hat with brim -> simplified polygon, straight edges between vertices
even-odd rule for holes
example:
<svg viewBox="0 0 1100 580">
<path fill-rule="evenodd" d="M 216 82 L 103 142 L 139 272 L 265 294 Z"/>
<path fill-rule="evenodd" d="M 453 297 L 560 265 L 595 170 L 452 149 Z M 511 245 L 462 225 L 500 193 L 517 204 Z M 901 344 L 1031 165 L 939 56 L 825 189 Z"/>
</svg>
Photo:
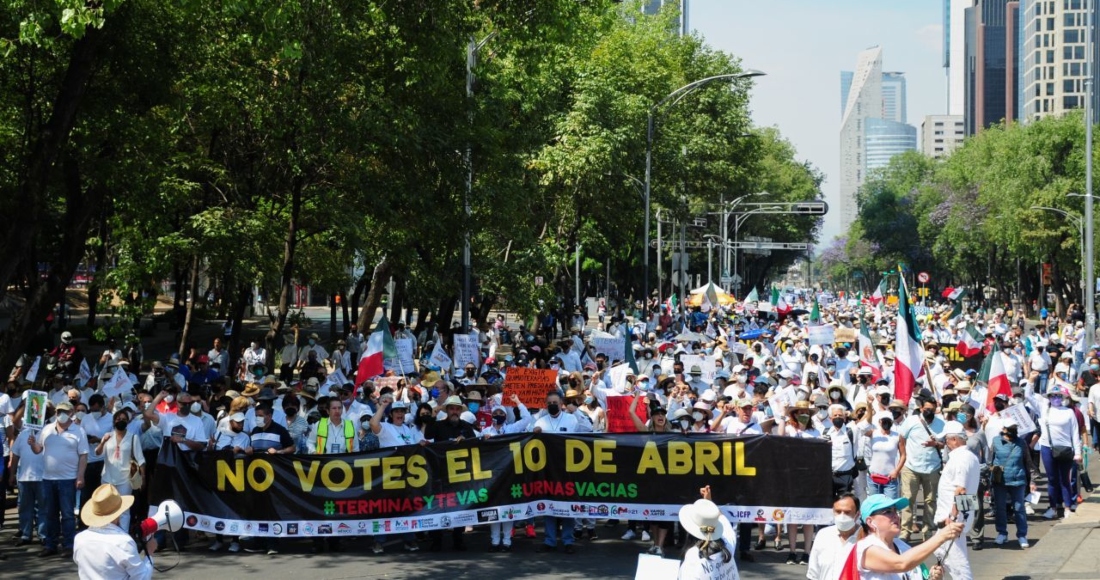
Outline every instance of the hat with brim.
<svg viewBox="0 0 1100 580">
<path fill-rule="evenodd" d="M 683 506 L 679 513 L 679 521 L 682 529 L 694 537 L 704 540 L 712 541 L 722 538 L 724 530 L 731 525 L 727 518 L 723 515 L 717 505 L 710 500 L 700 499 L 693 503 Z"/>
<path fill-rule="evenodd" d="M 811 406 L 809 401 L 804 400 L 800 400 L 795 402 L 795 404 L 790 406 L 787 410 L 788 414 L 793 414 L 799 411 L 806 411 L 808 412 L 812 410 Z"/>
<path fill-rule="evenodd" d="M 114 521 L 132 507 L 135 498 L 131 495 L 121 495 L 115 486 L 108 484 L 103 484 L 97 488 L 81 510 L 81 519 L 88 527 L 102 527 Z"/>
<path fill-rule="evenodd" d="M 466 405 L 462 402 L 461 398 L 455 395 L 452 395 L 445 400 L 443 404 L 444 407 L 458 406 L 464 410 L 466 410 Z"/>
<path fill-rule="evenodd" d="M 241 393 L 241 396 L 248 397 L 254 397 L 258 396 L 261 390 L 259 385 L 255 383 L 249 383 Z"/>
<path fill-rule="evenodd" d="M 871 516 L 874 512 L 893 507 L 900 510 L 909 506 L 909 500 L 903 497 L 892 499 L 883 494 L 875 494 L 866 498 L 861 506 L 861 516 L 864 521 Z"/>
</svg>

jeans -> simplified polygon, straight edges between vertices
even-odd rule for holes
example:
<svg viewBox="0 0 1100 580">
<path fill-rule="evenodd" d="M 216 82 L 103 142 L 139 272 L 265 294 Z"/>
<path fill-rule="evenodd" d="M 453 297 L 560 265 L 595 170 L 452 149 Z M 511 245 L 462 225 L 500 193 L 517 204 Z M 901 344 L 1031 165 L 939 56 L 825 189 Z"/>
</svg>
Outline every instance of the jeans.
<svg viewBox="0 0 1100 580">
<path fill-rule="evenodd" d="M 508 546 L 512 546 L 512 541 L 511 537 L 514 526 L 514 521 L 510 520 L 506 520 L 501 522 L 496 522 L 490 523 L 490 538 L 492 546 L 497 546 L 501 545 Z"/>
<path fill-rule="evenodd" d="M 587 529 L 591 530 L 595 528 L 595 519 L 591 518 L 579 518 L 575 520 L 574 531 L 580 531 L 587 528 Z"/>
<path fill-rule="evenodd" d="M 878 484 L 872 481 L 870 477 L 867 478 L 867 495 L 882 494 L 891 499 L 897 499 L 899 491 L 899 481 L 897 478 L 891 479 L 887 484 Z"/>
<path fill-rule="evenodd" d="M 1048 491 L 1050 507 L 1056 509 L 1063 506 L 1067 508 L 1075 508 L 1076 495 L 1071 475 L 1074 463 L 1072 460 L 1066 461 L 1055 461 L 1052 455 L 1052 448 L 1044 446 L 1041 450 L 1041 456 L 1048 479 Z"/>
<path fill-rule="evenodd" d="M 1040 394 L 1045 394 L 1047 390 L 1048 382 L 1050 373 L 1049 369 L 1045 371 L 1038 371 L 1039 375 L 1037 379 L 1037 389 Z"/>
<path fill-rule="evenodd" d="M 1013 516 L 1017 538 L 1027 538 L 1028 526 L 1025 510 L 1025 502 L 1026 490 L 1024 485 L 1007 486 L 1003 485 L 993 485 L 993 496 L 996 532 L 1000 535 L 1007 536 L 1007 508 L 1010 501 L 1014 511 Z"/>
<path fill-rule="evenodd" d="M 44 487 L 41 481 L 18 481 L 17 486 L 19 494 L 18 501 L 18 525 L 19 537 L 28 541 L 32 539 L 35 526 L 39 538 L 46 538 L 47 532 L 45 513 Z"/>
<path fill-rule="evenodd" d="M 44 545 L 47 550 L 55 550 L 59 548 L 71 550 L 73 546 L 76 522 L 74 513 L 76 500 L 76 488 L 74 479 L 66 480 L 42 480 L 44 490 L 46 527 L 47 533 L 44 539 Z"/>
<path fill-rule="evenodd" d="M 1100 422 L 1095 419 L 1090 418 L 1089 420 L 1091 425 L 1091 438 L 1094 448 L 1100 450 Z"/>
<path fill-rule="evenodd" d="M 566 518 L 561 518 L 550 516 L 545 516 L 545 544 L 552 547 L 556 547 L 558 539 L 558 527 L 561 526 L 561 540 L 563 545 L 568 546 L 574 544 L 574 523 Z"/>
</svg>

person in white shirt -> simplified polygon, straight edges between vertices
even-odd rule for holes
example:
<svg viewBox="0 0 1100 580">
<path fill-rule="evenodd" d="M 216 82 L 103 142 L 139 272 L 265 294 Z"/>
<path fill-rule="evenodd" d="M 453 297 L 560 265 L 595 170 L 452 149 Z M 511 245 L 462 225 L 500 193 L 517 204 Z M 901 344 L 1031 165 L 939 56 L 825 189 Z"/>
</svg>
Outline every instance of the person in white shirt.
<svg viewBox="0 0 1100 580">
<path fill-rule="evenodd" d="M 161 391 L 145 410 L 145 417 L 149 419 L 150 423 L 157 426 L 163 435 L 178 445 L 182 451 L 196 451 L 204 449 L 207 445 L 208 439 L 202 420 L 195 414 L 201 412 L 201 403 L 194 401 L 189 393 L 183 392 L 179 393 L 178 407 L 175 413 L 166 411 L 162 414 L 157 407 L 171 395 L 168 391 Z"/>
<path fill-rule="evenodd" d="M 678 579 L 683 580 L 709 580 L 713 579 L 738 580 L 739 576 L 736 562 L 732 556 L 737 544 L 732 525 L 711 499 L 711 490 L 709 485 L 700 490 L 702 499 L 682 507 L 678 515 L 681 528 L 699 541 L 687 550 L 678 570 Z"/>
<path fill-rule="evenodd" d="M 839 496 L 833 503 L 834 525 L 826 527 L 817 532 L 810 554 L 806 577 L 810 580 L 837 580 L 849 554 L 856 544 L 859 528 L 859 499 L 851 493 L 846 493 Z"/>
<path fill-rule="evenodd" d="M 564 412 L 560 395 L 555 391 L 548 394 L 546 398 L 546 410 L 547 414 L 536 421 L 533 428 L 533 433 L 551 433 L 556 434 L 577 432 L 577 420 L 574 415 Z M 559 528 L 564 551 L 569 554 L 574 553 L 574 524 L 561 518 L 548 515 L 544 517 L 545 525 L 545 542 L 539 546 L 537 551 L 542 552 L 556 551 Z"/>
<path fill-rule="evenodd" d="M 894 422 L 893 414 L 888 411 L 879 411 L 873 418 L 874 429 L 865 448 L 865 461 L 868 466 L 868 495 L 882 494 L 891 499 L 896 499 L 899 495 L 899 477 L 902 466 L 899 461 L 899 435 L 893 430 Z"/>
<path fill-rule="evenodd" d="M 87 438 L 82 428 L 72 421 L 73 406 L 66 401 L 56 407 L 55 421 L 45 426 L 30 442 L 32 453 L 44 455 L 44 466 L 43 479 L 47 532 L 43 539 L 44 549 L 40 555 L 49 556 L 58 554 L 58 550 L 71 551 L 75 529 L 75 508 L 76 492 L 83 488 L 89 448 Z"/>
<path fill-rule="evenodd" d="M 391 401 L 386 398 L 370 421 L 371 430 L 379 439 L 380 448 L 392 447 L 426 443 L 420 430 L 405 421 L 408 409 L 408 404 L 402 401 Z M 390 411 L 390 422 L 383 422 L 388 407 Z"/>
<path fill-rule="evenodd" d="M 1063 386 L 1054 385 L 1049 388 L 1045 398 L 1034 395 L 1036 379 L 1034 371 L 1029 377 L 1029 382 L 1025 390 L 1025 395 L 1033 407 L 1041 410 L 1038 425 L 1040 436 L 1037 444 L 1048 480 L 1048 495 L 1051 506 L 1044 515 L 1048 519 L 1065 517 L 1064 509 L 1068 509 L 1071 513 L 1076 511 L 1076 494 L 1072 477 L 1073 464 L 1082 462 L 1082 443 L 1076 415 L 1065 401 L 1072 396 Z"/>
<path fill-rule="evenodd" d="M 18 532 L 15 546 L 29 545 L 36 521 L 39 539 L 46 537 L 46 528 L 44 486 L 42 480 L 44 473 L 44 457 L 31 451 L 30 440 L 38 434 L 34 430 L 25 427 L 15 439 L 11 449 L 11 464 L 10 485 L 18 488 Z"/>
<path fill-rule="evenodd" d="M 532 422 L 532 415 L 516 394 L 512 393 L 510 400 L 513 406 L 519 413 L 519 419 L 509 423 L 508 419 L 512 411 L 504 406 L 496 406 L 492 412 L 492 424 L 481 432 L 481 438 L 488 439 L 495 436 L 525 432 Z M 502 521 L 490 523 L 490 536 L 491 544 L 489 552 L 511 552 L 512 534 L 515 522 L 509 519 Z"/>
<path fill-rule="evenodd" d="M 317 361 L 323 361 L 329 358 L 329 354 L 325 348 L 319 344 L 320 336 L 316 333 L 312 333 L 309 338 L 307 344 L 300 347 L 298 355 L 298 362 L 299 366 L 307 361 L 310 352 L 315 352 Z"/>
<path fill-rule="evenodd" d="M 337 348 L 330 356 L 333 366 L 346 376 L 350 376 L 351 372 L 351 356 L 347 348 L 346 341 L 341 339 L 337 341 Z"/>
<path fill-rule="evenodd" d="M 1040 393 L 1045 393 L 1051 369 L 1052 362 L 1049 354 L 1045 348 L 1039 347 L 1033 349 L 1027 360 L 1028 371 L 1037 371 L 1039 374 L 1038 380 Z"/>
<path fill-rule="evenodd" d="M 972 580 L 973 576 L 971 571 L 967 550 L 967 533 L 973 525 L 975 513 L 959 514 L 955 496 L 975 495 L 978 491 L 980 472 L 980 464 L 977 457 L 966 448 L 968 436 L 963 425 L 956 421 L 948 421 L 944 427 L 941 436 L 945 443 L 947 459 L 938 483 L 934 518 L 936 523 L 944 527 L 961 520 L 963 524 L 963 532 L 950 543 L 945 544 L 936 550 L 936 556 L 953 580 Z"/>
<path fill-rule="evenodd" d="M 102 483 L 113 485 L 123 495 L 132 494 L 134 490 L 131 484 L 131 461 L 136 462 L 139 472 L 144 480 L 145 460 L 139 437 L 128 431 L 129 415 L 127 410 L 120 410 L 113 414 L 113 430 L 106 432 L 94 451 L 104 459 L 102 466 Z M 130 513 L 127 511 L 120 516 L 120 528 L 129 531 Z"/>
<path fill-rule="evenodd" d="M 133 505 L 134 497 L 128 494 L 122 495 L 113 485 L 105 484 L 95 490 L 81 513 L 81 520 L 89 527 L 75 537 L 73 560 L 78 566 L 78 575 L 82 580 L 123 578 L 137 580 L 147 580 L 152 577 L 153 567 L 150 559 L 141 555 L 136 544 L 127 531 L 120 526 L 120 519 Z M 155 538 L 151 537 L 145 542 L 145 551 L 150 557 L 158 548 Z"/>
</svg>

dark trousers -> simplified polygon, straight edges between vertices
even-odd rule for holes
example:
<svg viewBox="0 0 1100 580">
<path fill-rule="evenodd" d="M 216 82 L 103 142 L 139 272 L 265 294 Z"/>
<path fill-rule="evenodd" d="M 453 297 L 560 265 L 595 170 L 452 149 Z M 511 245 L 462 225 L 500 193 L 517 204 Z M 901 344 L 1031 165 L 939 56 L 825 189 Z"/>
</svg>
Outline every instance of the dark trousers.
<svg viewBox="0 0 1100 580">
<path fill-rule="evenodd" d="M 102 483 L 102 473 L 104 462 L 99 460 L 98 462 L 88 463 L 84 475 L 84 487 L 80 491 L 80 496 L 78 508 L 80 511 L 90 498 L 92 494 Z M 84 527 L 82 523 L 78 526 Z"/>
<path fill-rule="evenodd" d="M 464 540 L 463 536 L 465 531 L 465 527 L 457 527 L 450 530 L 453 545 L 456 549 L 464 546 Z M 435 530 L 428 533 L 432 549 L 441 549 L 444 531 L 440 530 Z"/>
</svg>

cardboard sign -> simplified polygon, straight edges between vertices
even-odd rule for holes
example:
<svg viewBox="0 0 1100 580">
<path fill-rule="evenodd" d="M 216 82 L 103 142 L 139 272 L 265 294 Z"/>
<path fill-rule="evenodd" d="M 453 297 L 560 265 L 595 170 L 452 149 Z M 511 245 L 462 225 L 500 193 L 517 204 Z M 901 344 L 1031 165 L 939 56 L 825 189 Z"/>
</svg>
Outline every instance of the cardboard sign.
<svg viewBox="0 0 1100 580">
<path fill-rule="evenodd" d="M 625 359 L 625 340 L 620 337 L 615 337 L 610 337 L 591 338 L 591 345 L 596 353 L 602 353 L 606 355 L 609 361 L 621 361 Z"/>
<path fill-rule="evenodd" d="M 510 401 L 512 393 L 518 395 L 521 402 L 529 408 L 543 408 L 548 393 L 556 388 L 558 377 L 558 372 L 551 369 L 537 369 L 522 367 L 516 367 L 508 370 L 504 382 L 502 400 Z"/>
<path fill-rule="evenodd" d="M 1004 419 L 1014 421 L 1018 428 L 1018 435 L 1022 436 L 1036 431 L 1036 426 L 1032 418 L 1024 405 L 1014 405 L 1007 407 L 1003 412 Z"/>
<path fill-rule="evenodd" d="M 372 380 L 375 387 L 375 393 L 385 387 L 389 387 L 396 391 L 398 387 L 398 383 L 404 378 L 400 376 L 389 376 L 385 377 L 378 377 Z"/>
<path fill-rule="evenodd" d="M 606 388 L 613 389 L 626 385 L 626 375 L 633 372 L 629 364 L 623 363 L 611 368 L 607 373 Z"/>
<path fill-rule="evenodd" d="M 836 342 L 835 337 L 835 328 L 831 325 L 818 325 L 808 327 L 808 344 L 813 345 L 831 345 Z"/>
<path fill-rule="evenodd" d="M 46 412 L 48 396 L 45 391 L 29 390 L 24 393 L 26 404 L 24 410 L 24 425 L 33 430 L 39 430 L 43 428 L 46 422 Z"/>
<path fill-rule="evenodd" d="M 430 363 L 439 367 L 442 372 L 449 372 L 452 364 L 452 358 L 444 351 L 441 341 L 435 343 L 433 350 L 429 358 Z"/>
<path fill-rule="evenodd" d="M 480 344 L 478 334 L 463 335 L 465 334 L 453 334 L 454 368 L 463 369 L 468 363 L 476 368 L 480 369 L 481 364 L 480 353 Z"/>
<path fill-rule="evenodd" d="M 835 330 L 835 343 L 854 343 L 858 342 L 858 331 L 854 328 L 841 327 Z"/>
<path fill-rule="evenodd" d="M 42 356 L 37 356 L 28 371 L 26 373 L 25 378 L 27 381 L 32 383 L 35 382 L 40 367 Z"/>
<path fill-rule="evenodd" d="M 606 412 L 608 433 L 632 433 L 639 432 L 629 414 L 630 406 L 634 399 L 633 394 L 623 396 L 610 396 L 606 398 L 607 406 Z M 644 399 L 638 403 L 635 415 L 645 423 L 648 419 L 648 402 Z"/>
</svg>

